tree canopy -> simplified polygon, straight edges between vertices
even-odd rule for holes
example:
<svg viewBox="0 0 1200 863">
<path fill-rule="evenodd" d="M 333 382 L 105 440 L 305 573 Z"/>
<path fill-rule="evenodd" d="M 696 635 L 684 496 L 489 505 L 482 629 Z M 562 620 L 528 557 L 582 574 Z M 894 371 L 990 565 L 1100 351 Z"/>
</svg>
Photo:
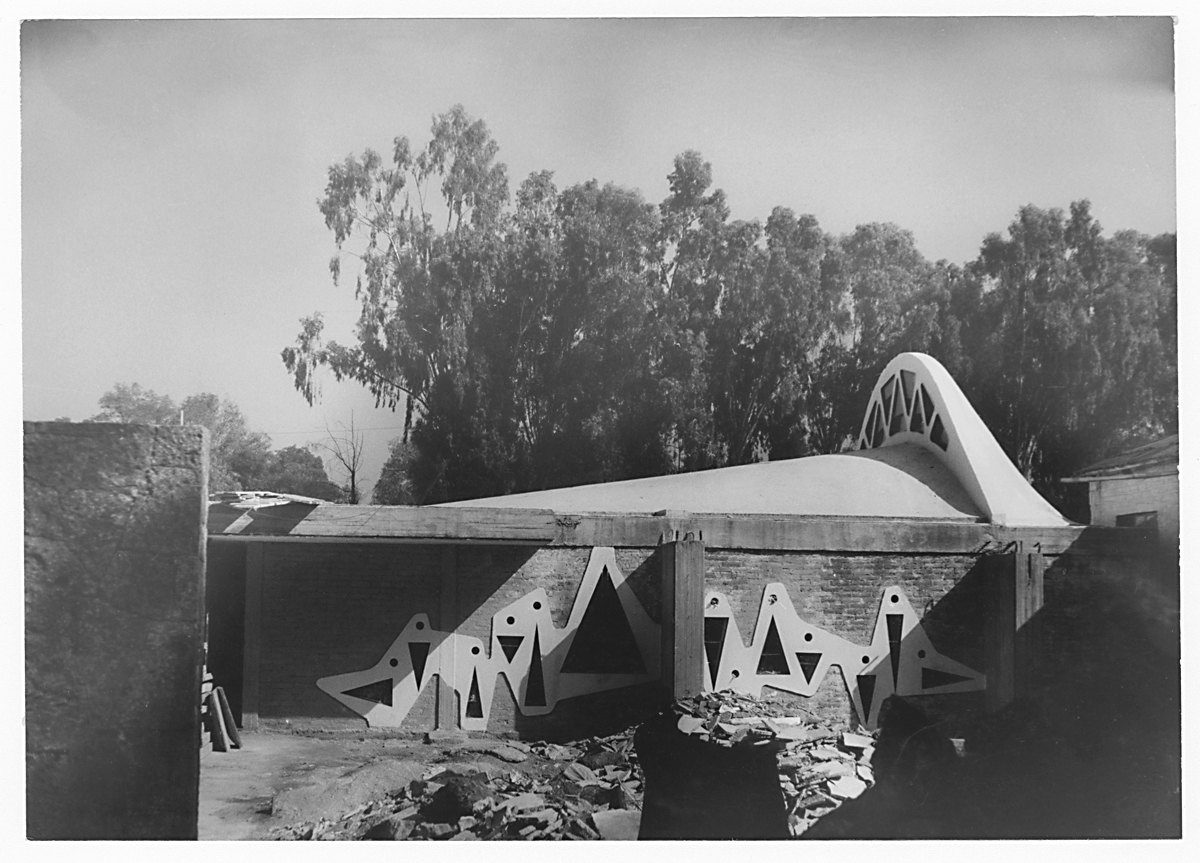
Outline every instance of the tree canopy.
<svg viewBox="0 0 1200 863">
<path fill-rule="evenodd" d="M 296 343 L 281 353 L 297 389 L 310 403 L 319 397 L 319 369 L 366 385 L 380 405 L 405 409 L 405 427 L 374 494 L 393 502 L 427 503 L 835 451 L 852 446 L 869 388 L 890 357 L 906 349 L 930 352 L 948 367 L 1019 467 L 1042 491 L 1058 497 L 1056 479 L 1124 445 L 1176 428 L 1175 238 L 1122 231 L 1106 239 L 1084 200 L 1064 212 L 1024 206 L 1006 232 L 986 236 L 976 259 L 961 265 L 926 260 L 910 232 L 894 224 L 864 223 L 844 236 L 824 232 L 816 217 L 778 205 L 764 221 L 732 219 L 724 192 L 714 187 L 712 166 L 693 150 L 675 157 L 667 197 L 655 207 L 634 190 L 592 180 L 560 189 L 546 169 L 529 174 L 510 199 L 507 171 L 486 125 L 457 106 L 433 119 L 428 143 L 417 151 L 406 137 L 395 138 L 389 166 L 372 149 L 330 167 L 320 210 L 337 246 L 330 268 L 336 285 L 351 260 L 361 313 L 352 344 L 325 341 L 320 314 L 304 319 Z"/>
<path fill-rule="evenodd" d="M 210 492 L 251 490 L 296 494 L 340 502 L 346 495 L 327 475 L 322 460 L 312 452 L 293 446 L 272 453 L 267 435 L 249 429 L 246 418 L 232 401 L 209 393 L 191 395 L 177 405 L 172 398 L 141 387 L 136 383 L 129 384 L 117 383 L 99 399 L 100 412 L 90 418 L 88 422 L 113 422 L 176 425 L 181 423 L 200 425 L 208 429 L 210 442 L 209 488 Z"/>
</svg>

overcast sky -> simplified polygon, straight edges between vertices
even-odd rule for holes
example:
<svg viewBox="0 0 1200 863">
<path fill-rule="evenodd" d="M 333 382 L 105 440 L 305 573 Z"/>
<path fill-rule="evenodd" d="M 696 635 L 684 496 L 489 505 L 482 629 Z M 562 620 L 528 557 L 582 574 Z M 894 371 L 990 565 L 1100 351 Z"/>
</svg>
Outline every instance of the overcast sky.
<svg viewBox="0 0 1200 863">
<path fill-rule="evenodd" d="M 652 203 L 664 199 L 674 155 L 695 148 L 708 159 L 736 218 L 765 218 L 776 204 L 815 215 L 826 230 L 845 232 L 864 222 L 891 221 L 912 231 L 929 260 L 970 261 L 987 232 L 1002 231 L 1024 203 L 1063 208 L 1085 196 L 1107 233 L 1128 228 L 1151 234 L 1176 230 L 1172 28 L 1169 18 L 978 19 L 34 22 L 21 35 L 23 384 L 25 419 L 87 418 L 114 382 L 135 382 L 178 400 L 203 390 L 230 397 L 277 446 L 309 442 L 351 415 L 367 435 L 369 491 L 403 416 L 378 410 L 359 385 L 325 380 L 323 400 L 311 409 L 295 390 L 278 354 L 295 340 L 301 317 L 322 310 L 330 336 L 349 341 L 356 314 L 351 279 L 335 289 L 327 271 L 334 244 L 316 207 L 329 165 L 369 146 L 386 154 L 397 134 L 424 145 L 432 117 L 458 102 L 490 126 L 514 187 L 533 170 L 551 169 L 559 187 L 592 178 L 639 189 Z"/>
</svg>

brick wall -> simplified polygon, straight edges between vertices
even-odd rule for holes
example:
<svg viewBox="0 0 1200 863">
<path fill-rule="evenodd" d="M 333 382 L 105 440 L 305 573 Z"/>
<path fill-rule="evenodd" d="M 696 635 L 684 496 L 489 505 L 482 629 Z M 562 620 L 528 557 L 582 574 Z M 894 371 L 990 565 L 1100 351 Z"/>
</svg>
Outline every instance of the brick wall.
<svg viewBox="0 0 1200 863">
<path fill-rule="evenodd" d="M 1159 536 L 1165 545 L 1174 546 L 1179 540 L 1179 479 L 1177 475 L 1157 477 L 1100 480 L 1089 483 L 1089 502 L 1091 510 L 1091 524 L 1114 527 L 1117 515 L 1157 511 Z"/>
<path fill-rule="evenodd" d="M 783 582 L 798 615 L 807 622 L 856 643 L 870 645 L 884 588 L 899 585 L 923 620 L 923 626 L 938 651 L 979 671 L 984 669 L 982 568 L 976 555 L 927 555 L 742 552 L 711 550 L 706 553 L 706 590 L 715 590 L 727 595 L 744 642 L 750 644 L 766 584 Z M 841 674 L 831 671 L 813 698 L 764 689 L 764 696 L 812 710 L 833 723 L 851 722 L 855 717 Z M 921 696 L 929 711 L 939 714 L 978 710 L 983 701 L 976 693 L 951 696 Z"/>
<path fill-rule="evenodd" d="M 197 838 L 200 668 L 202 662 L 208 445 L 203 428 L 79 423 L 24 423 L 25 556 L 25 676 L 27 828 L 30 838 L 121 839 Z"/>
<path fill-rule="evenodd" d="M 263 617 L 260 716 L 291 719 L 291 724 L 362 725 L 361 719 L 315 687 L 320 676 L 367 668 L 376 662 L 412 615 L 424 611 L 439 629 L 452 629 L 489 643 L 491 616 L 539 586 L 548 592 L 554 626 L 565 627 L 591 553 L 589 548 L 458 547 L 456 554 L 456 607 L 452 620 L 440 621 L 442 546 L 279 544 L 267 544 L 263 570 Z M 982 669 L 982 597 L 975 555 L 851 555 L 707 551 L 705 587 L 729 595 L 743 639 L 751 639 L 765 583 L 784 582 L 800 617 L 850 640 L 870 644 L 883 588 L 900 584 L 918 610 L 926 615 L 925 628 L 940 651 L 975 668 Z M 502 676 L 489 713 L 489 732 L 554 739 L 618 729 L 657 708 L 659 696 L 655 685 L 640 686 L 562 701 L 548 717 L 522 717 Z M 618 565 L 651 619 L 660 622 L 660 558 L 656 549 L 617 549 Z M 840 675 L 830 674 L 812 700 L 768 688 L 764 696 L 815 710 L 833 721 L 850 721 L 852 708 Z M 424 732 L 435 727 L 433 688 L 427 688 L 407 718 L 401 731 Z M 952 709 L 979 701 L 974 695 L 929 699 Z"/>
<path fill-rule="evenodd" d="M 413 615 L 425 612 L 438 630 L 453 631 L 489 642 L 492 615 L 538 587 L 548 591 L 553 625 L 565 627 L 591 552 L 587 548 L 458 547 L 456 554 L 456 603 L 451 619 L 441 621 L 443 545 L 378 545 L 266 543 L 263 554 L 259 716 L 267 726 L 286 720 L 296 727 L 363 727 L 363 719 L 316 688 L 320 677 L 368 668 L 378 661 Z M 501 678 L 489 718 L 490 731 L 551 738 L 565 735 L 564 728 L 625 715 L 621 703 L 630 697 L 607 693 L 563 703 L 548 717 L 521 717 Z M 651 618 L 657 621 L 659 572 L 655 550 L 621 549 L 617 561 Z M 426 686 L 399 731 L 420 733 L 435 728 L 435 688 Z"/>
<path fill-rule="evenodd" d="M 320 719 L 341 719 L 341 723 L 362 727 L 363 719 L 317 689 L 315 681 L 320 677 L 368 668 L 378 661 L 412 615 L 425 611 L 436 624 L 440 592 L 440 548 L 432 546 L 267 543 L 264 547 L 262 566 L 262 602 L 258 705 L 260 718 Z M 433 727 L 432 689 L 427 690 L 407 718 L 412 731 Z"/>
<path fill-rule="evenodd" d="M 456 600 L 449 619 L 441 620 L 443 546 L 274 543 L 264 546 L 260 714 L 267 720 L 362 727 L 364 721 L 316 688 L 316 678 L 373 666 L 413 614 L 428 613 L 435 626 L 489 641 L 491 617 L 500 609 L 539 587 L 547 590 L 554 626 L 565 627 L 585 570 L 591 549 L 459 546 L 455 552 Z M 743 640 L 750 642 L 766 583 L 783 582 L 798 614 L 806 621 L 858 644 L 870 644 L 884 588 L 898 584 L 922 618 L 922 626 L 940 654 L 985 672 L 985 568 L 980 556 L 971 554 L 869 554 L 706 550 L 705 588 L 727 595 Z M 1170 608 L 1147 560 L 1068 553 L 1047 560 L 1046 606 L 1036 619 L 1043 632 L 1040 693 L 1054 692 L 1071 675 L 1093 687 L 1118 650 L 1096 646 L 1113 644 L 1114 614 L 1135 613 L 1139 620 L 1158 620 L 1155 626 L 1138 625 L 1139 638 L 1159 638 L 1167 650 L 1179 640 Z M 548 717 L 522 717 L 503 676 L 499 678 L 489 716 L 489 732 L 544 739 L 564 739 L 614 731 L 649 714 L 659 705 L 657 686 L 645 685 L 562 701 Z M 660 558 L 657 549 L 617 549 L 618 564 L 651 618 L 660 621 Z M 810 710 L 837 724 L 855 720 L 840 673 L 828 673 L 816 696 L 808 699 L 766 687 L 763 696 Z M 952 727 L 983 709 L 983 693 L 916 697 L 920 706 Z M 435 689 L 427 686 L 400 730 L 421 733 L 435 727 Z"/>
</svg>

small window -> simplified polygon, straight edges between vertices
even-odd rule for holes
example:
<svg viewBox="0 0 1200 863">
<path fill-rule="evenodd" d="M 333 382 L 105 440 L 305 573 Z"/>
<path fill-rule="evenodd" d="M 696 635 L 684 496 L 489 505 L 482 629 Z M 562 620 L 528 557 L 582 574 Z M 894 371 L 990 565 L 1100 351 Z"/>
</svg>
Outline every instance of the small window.
<svg viewBox="0 0 1200 863">
<path fill-rule="evenodd" d="M 1157 530 L 1158 524 L 1157 518 L 1158 514 L 1156 510 L 1149 512 L 1143 512 L 1124 514 L 1116 516 L 1115 526 L 1120 527 L 1133 527 L 1152 528 Z"/>
</svg>

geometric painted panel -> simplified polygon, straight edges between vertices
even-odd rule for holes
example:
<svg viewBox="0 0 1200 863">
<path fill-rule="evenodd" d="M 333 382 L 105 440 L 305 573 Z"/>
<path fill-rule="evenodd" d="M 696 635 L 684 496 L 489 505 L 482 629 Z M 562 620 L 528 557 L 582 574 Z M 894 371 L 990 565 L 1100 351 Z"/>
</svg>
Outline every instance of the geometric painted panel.
<svg viewBox="0 0 1200 863">
<path fill-rule="evenodd" d="M 950 694 L 985 689 L 985 676 L 936 652 L 901 587 L 888 587 L 883 591 L 871 645 L 861 646 L 805 622 L 796 613 L 784 585 L 775 583 L 765 586 L 751 645 L 744 645 L 727 598 L 719 592 L 709 592 L 705 604 L 706 630 L 705 647 L 710 670 L 704 681 L 706 692 L 728 689 L 758 697 L 764 684 L 807 697 L 815 694 L 828 670 L 837 665 L 863 726 L 875 729 L 879 708 L 889 695 Z M 905 396 L 901 382 L 893 382 L 887 393 L 895 403 Z M 721 644 L 716 644 L 717 629 L 708 622 L 722 621 Z"/>
<path fill-rule="evenodd" d="M 369 669 L 324 677 L 316 682 L 320 689 L 366 719 L 370 727 L 399 727 L 422 690 L 436 674 L 458 694 L 461 728 L 470 731 L 485 731 L 498 675 L 504 674 L 522 715 L 545 715 L 562 699 L 658 680 L 660 627 L 650 619 L 617 566 L 613 548 L 594 547 L 565 627 L 554 627 L 547 592 L 539 587 L 492 615 L 489 649 L 477 638 L 433 630 L 425 613 L 414 615 L 379 662 Z"/>
</svg>

